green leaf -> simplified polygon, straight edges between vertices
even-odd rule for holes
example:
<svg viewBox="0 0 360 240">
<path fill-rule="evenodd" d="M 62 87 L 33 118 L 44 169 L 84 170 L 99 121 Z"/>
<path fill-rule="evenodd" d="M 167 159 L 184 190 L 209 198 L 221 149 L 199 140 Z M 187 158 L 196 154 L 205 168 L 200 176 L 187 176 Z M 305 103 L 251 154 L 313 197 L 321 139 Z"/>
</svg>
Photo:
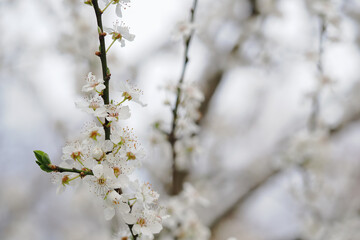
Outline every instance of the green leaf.
<svg viewBox="0 0 360 240">
<path fill-rule="evenodd" d="M 34 153 L 37 160 L 36 162 L 43 171 L 47 172 L 51 172 L 53 171 L 49 166 L 51 163 L 50 159 L 47 153 L 44 152 L 39 150 L 35 150 Z"/>
<path fill-rule="evenodd" d="M 34 152 L 35 156 L 36 157 L 38 161 L 42 162 L 42 157 L 45 153 L 39 150 L 35 150 Z"/>
</svg>

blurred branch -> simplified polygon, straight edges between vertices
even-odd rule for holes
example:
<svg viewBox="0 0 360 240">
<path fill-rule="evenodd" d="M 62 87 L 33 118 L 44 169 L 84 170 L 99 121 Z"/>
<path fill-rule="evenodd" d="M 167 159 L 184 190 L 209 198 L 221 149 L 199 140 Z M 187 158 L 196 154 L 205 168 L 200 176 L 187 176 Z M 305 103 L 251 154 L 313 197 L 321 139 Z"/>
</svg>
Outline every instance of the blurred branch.
<svg viewBox="0 0 360 240">
<path fill-rule="evenodd" d="M 255 17 L 260 14 L 257 4 L 257 0 L 249 0 L 251 11 L 251 16 L 254 17 Z"/>
<path fill-rule="evenodd" d="M 284 171 L 281 169 L 277 169 L 268 173 L 255 183 L 243 194 L 230 206 L 219 216 L 211 223 L 209 227 L 213 233 L 217 230 L 221 223 L 226 219 L 232 216 L 232 215 L 235 211 L 237 209 L 258 190 L 268 183 L 271 179 L 281 174 Z"/>
<path fill-rule="evenodd" d="M 347 127 L 353 123 L 359 121 L 360 119 L 360 110 L 359 110 L 344 120 L 338 125 L 329 129 L 329 134 L 332 135 L 336 135 L 346 128 Z"/>
<path fill-rule="evenodd" d="M 204 94 L 204 100 L 200 108 L 201 117 L 198 122 L 199 125 L 202 125 L 204 119 L 209 109 L 210 103 L 218 88 L 227 70 L 226 67 L 216 67 L 217 70 L 206 76 L 204 82 L 204 86 L 202 90 Z M 249 0 L 250 8 L 250 15 L 241 23 L 246 24 L 247 21 L 251 25 L 255 17 L 262 17 L 261 19 L 263 22 L 263 18 L 260 14 L 257 4 L 257 0 Z M 231 59 L 235 57 L 243 43 L 247 38 L 241 34 L 234 45 L 228 53 L 226 58 Z M 217 52 L 215 57 L 218 58 Z M 213 46 L 215 44 L 210 44 Z"/>
<path fill-rule="evenodd" d="M 170 132 L 168 136 L 168 140 L 171 146 L 172 154 L 172 181 L 171 194 L 176 195 L 181 192 L 182 188 L 183 182 L 188 172 L 178 170 L 176 164 L 176 158 L 177 156 L 175 146 L 177 139 L 175 135 L 177 121 L 178 119 L 178 109 L 180 102 L 182 92 L 181 91 L 181 86 L 184 80 L 186 70 L 189 59 L 188 54 L 190 43 L 193 36 L 194 31 L 193 29 L 188 37 L 187 35 L 184 39 L 185 48 L 184 53 L 184 59 L 183 66 L 180 78 L 177 87 L 177 95 L 175 105 L 172 111 L 173 116 L 172 127 Z M 197 5 L 198 0 L 194 0 L 193 5 L 191 9 L 190 20 L 190 24 L 194 23 L 195 12 Z"/>
<path fill-rule="evenodd" d="M 325 18 L 319 15 L 320 19 L 320 30 L 319 45 L 318 60 L 317 66 L 320 77 L 318 86 L 314 93 L 313 92 L 312 101 L 312 107 L 311 112 L 308 123 L 308 128 L 311 132 L 315 130 L 318 126 L 318 118 L 320 111 L 320 102 L 319 104 L 322 89 L 323 89 L 324 84 L 326 84 L 325 78 L 324 74 L 323 63 L 324 40 L 326 32 L 326 27 Z"/>
</svg>

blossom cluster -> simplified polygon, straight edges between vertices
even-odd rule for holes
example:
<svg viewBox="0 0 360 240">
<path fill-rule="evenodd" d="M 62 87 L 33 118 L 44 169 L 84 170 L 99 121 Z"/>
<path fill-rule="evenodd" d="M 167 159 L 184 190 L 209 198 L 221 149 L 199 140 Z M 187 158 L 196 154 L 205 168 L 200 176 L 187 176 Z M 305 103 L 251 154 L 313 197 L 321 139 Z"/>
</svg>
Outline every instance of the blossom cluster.
<svg viewBox="0 0 360 240">
<path fill-rule="evenodd" d="M 166 204 L 168 213 L 171 217 L 164 223 L 164 227 L 170 231 L 163 231 L 160 239 L 175 239 L 184 240 L 188 239 L 207 240 L 210 238 L 210 231 L 201 221 L 194 210 L 195 205 L 200 205 L 204 207 L 209 206 L 209 202 L 206 198 L 202 197 L 196 189 L 189 183 L 184 183 L 184 190 L 180 194 L 169 199 Z"/>
<path fill-rule="evenodd" d="M 187 83 L 183 83 L 179 86 L 169 86 L 167 89 L 171 91 L 176 91 L 176 88 L 179 87 L 181 91 L 179 108 L 178 111 L 178 117 L 176 120 L 176 129 L 175 134 L 177 141 L 175 145 L 175 149 L 177 154 L 176 162 L 178 169 L 187 169 L 191 166 L 189 160 L 191 155 L 197 153 L 200 149 L 197 135 L 199 128 L 197 121 L 200 119 L 201 115 L 199 111 L 200 106 L 204 98 L 203 94 L 195 85 Z"/>
<path fill-rule="evenodd" d="M 122 92 L 122 101 L 118 102 L 112 100 L 110 104 L 105 104 L 101 97 L 102 91 L 105 87 L 102 79 L 98 79 L 91 73 L 89 73 L 86 84 L 82 87 L 83 92 L 90 93 L 88 97 L 76 103 L 78 108 L 97 117 L 99 122 L 103 125 L 106 119 L 111 127 L 111 134 L 109 140 L 105 140 L 105 135 L 104 128 L 100 125 L 94 122 L 86 123 L 83 128 L 81 135 L 75 140 L 68 143 L 63 149 L 63 153 L 61 167 L 69 169 L 81 169 L 85 172 L 90 171 L 94 174 L 83 176 L 78 173 L 58 172 L 54 172 L 54 182 L 59 185 L 58 192 L 63 191 L 67 185 L 85 182 L 91 191 L 104 200 L 104 211 L 105 219 L 110 220 L 117 214 L 129 225 L 133 225 L 132 230 L 135 235 L 143 236 L 143 238 L 152 239 L 154 233 L 159 233 L 162 228 L 162 218 L 165 216 L 161 213 L 161 209 L 157 203 L 159 194 L 153 190 L 149 183 L 141 183 L 137 180 L 133 181 L 129 177 L 141 164 L 140 160 L 145 156 L 143 148 L 139 144 L 131 129 L 127 127 L 119 127 L 119 120 L 130 118 L 130 111 L 128 106 L 124 106 L 125 101 L 133 101 L 143 105 L 140 99 L 141 91 L 133 87 L 127 82 L 122 83 L 119 90 Z"/>
<path fill-rule="evenodd" d="M 189 161 L 193 155 L 200 152 L 200 148 L 197 134 L 199 130 L 198 122 L 201 118 L 201 114 L 199 110 L 200 106 L 204 99 L 204 95 L 203 94 L 196 85 L 187 83 L 177 84 L 169 83 L 165 86 L 165 90 L 172 96 L 177 95 L 178 88 L 182 94 L 180 94 L 179 105 L 177 112 L 175 135 L 176 141 L 175 145 L 176 155 L 176 165 L 179 170 L 185 170 L 189 169 L 191 165 L 191 161 Z M 159 144 L 164 143 L 168 140 L 163 135 L 165 125 L 158 121 L 154 126 L 161 131 L 160 132 L 156 132 L 152 139 L 153 143 Z M 166 100 L 165 104 L 170 106 L 170 101 Z"/>
<path fill-rule="evenodd" d="M 59 166 L 49 165 L 47 155 L 43 157 L 42 152 L 38 152 L 38 164 L 46 171 L 52 171 L 54 183 L 58 184 L 58 193 L 62 192 L 69 185 L 84 183 L 98 197 L 103 200 L 105 220 L 110 220 L 115 216 L 119 217 L 129 226 L 129 230 L 123 237 L 137 239 L 153 239 L 155 234 L 160 232 L 162 228 L 162 220 L 166 217 L 158 203 L 159 194 L 153 190 L 149 183 L 141 183 L 132 176 L 137 167 L 141 167 L 141 160 L 146 154 L 134 135 L 133 130 L 120 124 L 120 121 L 130 118 L 131 114 L 129 106 L 124 104 L 131 101 L 146 106 L 140 99 L 142 91 L 132 86 L 126 81 L 119 83 L 120 100 L 104 98 L 106 89 L 105 80 L 97 77 L 90 72 L 82 89 L 87 96 L 74 104 L 81 110 L 94 116 L 98 121 L 86 123 L 81 131 L 81 135 L 74 140 L 67 143 L 63 150 L 62 161 Z M 135 37 L 123 22 L 116 21 L 112 28 L 103 27 L 105 31 L 113 40 L 105 52 L 118 40 L 124 48 L 125 40 L 133 41 Z M 104 0 L 104 8 L 99 12 L 103 13 L 110 5 L 116 5 L 115 11 L 118 17 L 122 17 L 122 10 L 128 6 L 131 0 Z M 92 5 L 98 3 L 93 1 L 85 1 L 86 4 Z M 99 27 L 99 35 L 105 36 L 101 27 Z M 106 55 L 96 54 L 104 59 Z M 94 5 L 95 11 L 99 7 Z M 105 73 L 110 77 L 109 72 Z"/>
</svg>

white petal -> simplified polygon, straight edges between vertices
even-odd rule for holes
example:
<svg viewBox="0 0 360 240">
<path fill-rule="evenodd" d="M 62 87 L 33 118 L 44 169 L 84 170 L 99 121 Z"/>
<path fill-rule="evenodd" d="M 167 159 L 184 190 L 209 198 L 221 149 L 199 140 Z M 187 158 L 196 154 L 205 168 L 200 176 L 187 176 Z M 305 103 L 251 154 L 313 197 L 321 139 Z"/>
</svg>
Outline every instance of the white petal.
<svg viewBox="0 0 360 240">
<path fill-rule="evenodd" d="M 104 84 L 99 84 L 95 87 L 96 89 L 96 91 L 100 92 L 106 88 Z"/>
<path fill-rule="evenodd" d="M 126 203 L 122 204 L 119 204 L 119 209 L 121 213 L 125 214 L 129 213 L 130 209 L 129 205 Z"/>
<path fill-rule="evenodd" d="M 134 224 L 136 223 L 136 219 L 133 215 L 129 214 L 124 214 L 123 217 L 124 221 L 128 224 Z"/>
<path fill-rule="evenodd" d="M 56 193 L 58 195 L 64 192 L 65 188 L 65 186 L 61 185 L 59 186 L 58 187 Z"/>
<path fill-rule="evenodd" d="M 162 229 L 162 225 L 159 223 L 157 222 L 153 224 L 149 227 L 152 233 L 159 233 Z"/>
<path fill-rule="evenodd" d="M 106 152 L 111 151 L 113 148 L 113 143 L 109 140 L 105 140 L 104 144 L 103 145 L 103 150 Z"/>
<path fill-rule="evenodd" d="M 103 28 L 105 32 L 110 33 L 114 32 L 114 29 L 106 27 Z"/>
<path fill-rule="evenodd" d="M 141 233 L 141 229 L 140 225 L 136 224 L 134 225 L 132 231 L 133 229 L 134 233 L 139 234 Z"/>
<path fill-rule="evenodd" d="M 130 112 L 130 108 L 127 106 L 123 106 L 125 107 L 121 107 L 119 111 L 119 119 L 126 119 L 130 118 L 131 114 Z"/>
<path fill-rule="evenodd" d="M 116 7 L 116 15 L 121 18 L 122 16 L 121 8 L 120 4 L 117 4 Z"/>
<path fill-rule="evenodd" d="M 115 213 L 115 209 L 113 207 L 109 207 L 105 209 L 104 210 L 104 215 L 106 220 L 110 220 L 114 217 Z"/>
<path fill-rule="evenodd" d="M 95 166 L 94 166 L 92 170 L 95 177 L 99 178 L 103 175 L 104 171 L 103 169 L 103 165 L 99 164 Z"/>
<path fill-rule="evenodd" d="M 141 231 L 144 235 L 148 236 L 152 236 L 153 235 L 151 230 L 147 227 L 142 227 Z"/>
</svg>

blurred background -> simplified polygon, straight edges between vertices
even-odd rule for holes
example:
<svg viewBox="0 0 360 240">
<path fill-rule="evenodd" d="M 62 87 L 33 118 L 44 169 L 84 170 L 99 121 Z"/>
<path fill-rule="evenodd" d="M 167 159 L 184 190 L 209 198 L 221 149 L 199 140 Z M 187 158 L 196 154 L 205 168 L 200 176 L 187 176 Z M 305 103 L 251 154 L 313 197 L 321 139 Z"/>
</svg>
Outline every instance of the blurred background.
<svg viewBox="0 0 360 240">
<path fill-rule="evenodd" d="M 202 223 L 208 227 L 212 239 L 225 239 L 233 237 L 243 240 L 360 240 L 360 32 L 360 1 L 354 0 L 199 0 L 195 22 L 196 31 L 188 53 L 190 61 L 184 81 L 197 84 L 206 97 L 200 109 L 202 117 L 199 123 L 199 144 L 202 150 L 193 155 L 186 179 L 211 203 L 206 207 L 200 206 L 195 209 Z M 1 155 L 0 194 L 0 239 L 37 239 L 41 240 L 80 239 L 113 239 L 117 230 L 113 222 L 104 221 L 101 202 L 95 202 L 86 189 L 67 189 L 62 195 L 56 195 L 56 186 L 51 184 L 51 176 L 38 168 L 32 151 L 39 149 L 48 153 L 53 162 L 60 162 L 62 148 L 68 140 L 78 133 L 84 122 L 93 119 L 75 108 L 74 101 L 81 99 L 81 88 L 89 70 L 97 76 L 101 76 L 99 60 L 94 54 L 98 46 L 97 31 L 93 9 L 78 0 L 0 0 L 0 151 Z M 164 196 L 171 177 L 168 146 L 153 146 L 153 126 L 156 121 L 171 122 L 171 109 L 163 103 L 175 99 L 162 89 L 170 82 L 177 83 L 181 73 L 184 45 L 176 35 L 176 25 L 189 19 L 192 0 L 134 0 L 123 12 L 123 20 L 137 37 L 123 48 L 118 43 L 112 47 L 108 59 L 112 74 L 111 89 L 115 89 L 119 81 L 129 80 L 144 91 L 143 99 L 148 105 L 144 108 L 131 104 L 132 118 L 125 123 L 133 128 L 148 155 L 142 169 L 137 173 L 139 177 L 152 183 L 154 188 Z M 104 15 L 105 25 L 111 27 L 116 14 L 110 11 Z"/>
</svg>

